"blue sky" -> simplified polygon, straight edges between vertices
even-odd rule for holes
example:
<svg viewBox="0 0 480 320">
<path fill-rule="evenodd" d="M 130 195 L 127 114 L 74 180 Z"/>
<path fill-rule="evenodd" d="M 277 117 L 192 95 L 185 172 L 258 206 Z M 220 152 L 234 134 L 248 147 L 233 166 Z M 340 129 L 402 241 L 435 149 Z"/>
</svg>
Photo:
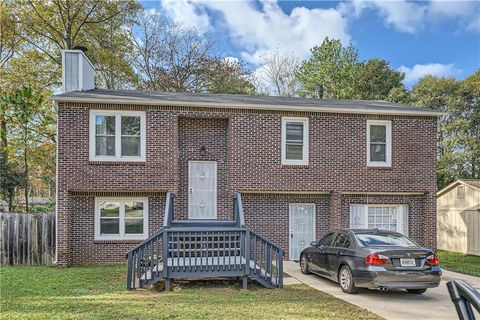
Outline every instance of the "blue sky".
<svg viewBox="0 0 480 320">
<path fill-rule="evenodd" d="M 364 60 L 376 57 L 385 59 L 391 63 L 392 68 L 405 72 L 406 76 L 404 83 L 410 87 L 422 76 L 428 74 L 451 76 L 461 79 L 471 74 L 480 67 L 480 1 L 456 1 L 356 0 L 347 2 L 329 1 L 282 1 L 272 0 L 252 1 L 163 0 L 159 1 L 143 1 L 145 7 L 161 11 L 176 22 L 210 34 L 217 42 L 219 54 L 225 57 L 233 57 L 245 61 L 261 75 L 262 57 L 277 50 L 306 59 L 312 46 L 321 43 L 326 36 L 339 39 L 346 44 L 352 42 L 359 50 L 360 58 Z"/>
</svg>

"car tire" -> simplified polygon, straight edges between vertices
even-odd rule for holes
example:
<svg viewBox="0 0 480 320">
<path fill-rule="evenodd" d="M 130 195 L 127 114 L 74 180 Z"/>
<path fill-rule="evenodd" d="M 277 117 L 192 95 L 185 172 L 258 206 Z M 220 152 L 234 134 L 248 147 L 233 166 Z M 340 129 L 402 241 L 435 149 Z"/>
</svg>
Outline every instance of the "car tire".
<svg viewBox="0 0 480 320">
<path fill-rule="evenodd" d="M 350 294 L 358 293 L 359 289 L 355 287 L 351 270 L 348 266 L 344 265 L 340 270 L 338 274 L 338 281 L 341 288 L 343 292 Z"/>
<path fill-rule="evenodd" d="M 300 260 L 300 264 L 301 272 L 304 274 L 311 274 L 309 270 L 308 262 L 305 255 L 301 255 Z"/>
<path fill-rule="evenodd" d="M 412 294 L 421 294 L 425 293 L 427 289 L 407 289 L 407 293 L 408 292 Z"/>
</svg>

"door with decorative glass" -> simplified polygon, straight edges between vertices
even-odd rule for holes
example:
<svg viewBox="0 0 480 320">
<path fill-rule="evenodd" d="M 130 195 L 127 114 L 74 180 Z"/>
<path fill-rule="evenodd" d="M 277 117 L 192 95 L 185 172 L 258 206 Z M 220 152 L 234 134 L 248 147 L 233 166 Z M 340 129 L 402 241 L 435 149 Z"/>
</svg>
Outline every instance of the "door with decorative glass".
<svg viewBox="0 0 480 320">
<path fill-rule="evenodd" d="M 299 260 L 300 254 L 303 249 L 309 246 L 311 242 L 315 240 L 315 204 L 309 204 L 291 203 L 289 210 L 289 223 L 290 227 L 289 256 L 289 260 Z"/>
<path fill-rule="evenodd" d="M 217 219 L 217 161 L 189 161 L 189 193 L 188 197 L 189 207 L 189 219 Z"/>
</svg>

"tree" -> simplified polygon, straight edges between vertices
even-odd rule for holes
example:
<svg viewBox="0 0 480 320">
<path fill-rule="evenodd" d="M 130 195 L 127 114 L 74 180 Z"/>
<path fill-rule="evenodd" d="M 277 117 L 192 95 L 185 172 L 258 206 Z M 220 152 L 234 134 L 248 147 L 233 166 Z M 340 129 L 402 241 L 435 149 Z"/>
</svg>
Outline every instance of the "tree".
<svg viewBox="0 0 480 320">
<path fill-rule="evenodd" d="M 130 31 L 135 44 L 135 49 L 133 53 L 135 65 L 140 78 L 139 89 L 152 91 L 199 92 L 203 81 L 202 72 L 205 68 L 205 62 L 211 59 L 212 54 L 213 41 L 208 37 L 194 29 L 186 29 L 178 25 L 171 24 L 160 15 L 145 13 L 138 18 L 139 27 L 135 36 L 135 30 Z"/>
<path fill-rule="evenodd" d="M 250 73 L 242 62 L 225 60 L 214 55 L 214 43 L 209 36 L 192 29 L 184 29 L 181 25 L 173 24 L 161 15 L 157 13 L 143 12 L 137 19 L 137 24 L 130 27 L 130 34 L 134 44 L 134 49 L 132 53 L 132 59 L 139 78 L 138 89 L 151 91 L 186 92 L 235 93 L 251 93 L 255 90 L 250 79 Z"/>
<path fill-rule="evenodd" d="M 411 99 L 410 92 L 404 87 L 393 87 L 389 92 L 387 97 L 385 100 L 390 102 L 402 104 L 411 104 Z"/>
<path fill-rule="evenodd" d="M 387 100 L 390 93 L 394 88 L 398 88 L 397 93 L 404 87 L 402 83 L 404 77 L 404 73 L 391 69 L 387 61 L 380 59 L 371 59 L 366 62 L 361 64 L 358 70 L 354 84 L 355 86 L 355 98 L 366 100 Z"/>
<path fill-rule="evenodd" d="M 0 0 L 0 71 L 11 57 L 12 58 L 20 46 L 22 41 L 20 37 L 16 36 L 18 32 L 15 24 L 13 18 L 14 7 L 11 3 L 6 0 Z"/>
<path fill-rule="evenodd" d="M 129 21 L 132 17 L 141 7 L 135 0 L 116 1 L 110 0 L 80 0 L 76 1 L 66 0 L 39 1 L 31 0 L 22 0 L 16 3 L 14 14 L 16 18 L 10 29 L 28 45 L 29 49 L 34 49 L 39 51 L 50 58 L 57 66 L 61 66 L 61 50 L 74 48 L 77 46 L 94 47 L 98 46 L 104 50 L 109 50 L 113 52 L 124 45 L 128 46 L 129 37 L 115 36 L 124 32 L 121 26 Z M 96 56 L 97 50 L 90 50 L 87 54 L 94 63 L 98 62 L 99 70 L 109 70 L 109 68 L 125 68 L 125 64 L 111 63 L 101 64 L 106 60 Z M 116 45 L 108 49 L 104 44 L 113 37 Z M 60 80 L 60 67 L 53 70 L 57 76 Z M 126 72 L 119 72 L 119 77 L 123 76 Z"/>
<path fill-rule="evenodd" d="M 445 116 L 440 117 L 438 135 L 438 163 L 437 184 L 440 189 L 454 180 L 460 178 L 480 178 L 480 109 L 479 105 L 480 89 L 480 70 L 475 73 L 461 82 L 453 78 L 430 76 L 423 77 L 412 89 L 412 99 L 415 105 L 445 112 Z"/>
<path fill-rule="evenodd" d="M 236 94 L 255 94 L 255 87 L 252 83 L 252 76 L 249 70 L 247 70 L 244 64 L 240 62 L 232 60 L 217 58 L 212 58 L 205 61 L 203 69 L 200 73 L 204 75 L 204 84 L 199 86 L 200 91 L 211 93 Z"/>
<path fill-rule="evenodd" d="M 311 49 L 312 57 L 302 63 L 297 75 L 301 85 L 299 92 L 301 96 L 331 99 L 349 99 L 355 97 L 355 88 L 354 84 L 357 78 L 359 67 L 358 53 L 351 43 L 345 48 L 339 40 L 326 38 L 320 46 L 316 46 Z"/>
<path fill-rule="evenodd" d="M 31 87 L 24 87 L 16 90 L 3 99 L 2 107 L 6 120 L 11 126 L 7 129 L 15 139 L 11 139 L 12 149 L 15 156 L 22 159 L 21 161 L 23 168 L 24 193 L 26 206 L 25 211 L 29 212 L 29 184 L 31 163 L 35 161 L 35 154 L 34 150 L 48 147 L 48 143 L 55 144 L 55 120 L 54 115 L 49 109 L 44 96 L 33 91 Z"/>
<path fill-rule="evenodd" d="M 299 87 L 299 82 L 296 75 L 299 69 L 300 65 L 299 59 L 294 55 L 283 55 L 277 48 L 277 51 L 263 57 L 263 70 L 264 81 L 266 82 L 274 88 L 274 95 L 281 96 L 297 96 L 297 92 Z"/>
</svg>

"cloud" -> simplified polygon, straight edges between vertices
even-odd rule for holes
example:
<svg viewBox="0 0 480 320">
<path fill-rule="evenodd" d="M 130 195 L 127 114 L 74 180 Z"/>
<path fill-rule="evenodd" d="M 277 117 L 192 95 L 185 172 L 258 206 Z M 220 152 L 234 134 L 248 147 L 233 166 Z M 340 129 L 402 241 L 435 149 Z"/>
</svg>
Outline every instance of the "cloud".
<svg viewBox="0 0 480 320">
<path fill-rule="evenodd" d="M 165 11 L 168 16 L 176 23 L 180 24 L 185 27 L 191 29 L 196 29 L 201 32 L 205 32 L 209 31 L 210 27 L 210 20 L 208 14 L 203 10 L 199 7 L 194 5 L 191 1 L 183 0 L 162 0 L 161 5 Z"/>
<path fill-rule="evenodd" d="M 175 21 L 180 22 L 187 20 L 194 21 L 200 20 L 203 24 L 208 20 L 210 29 L 225 30 L 230 36 L 232 43 L 240 48 L 240 54 L 243 59 L 256 65 L 261 64 L 263 56 L 273 52 L 279 47 L 288 52 L 293 52 L 303 58 L 309 55 L 309 49 L 315 45 L 321 44 L 326 37 L 339 39 L 345 43 L 351 41 L 347 30 L 348 26 L 348 19 L 338 10 L 334 8 L 326 9 L 308 9 L 304 7 L 295 7 L 289 14 L 285 13 L 276 0 L 246 1 L 213 1 L 199 0 L 195 1 L 183 0 L 163 0 L 162 5 Z"/>
<path fill-rule="evenodd" d="M 240 60 L 236 57 L 230 56 L 226 57 L 223 59 L 229 63 L 239 63 Z"/>
<path fill-rule="evenodd" d="M 398 71 L 404 72 L 405 74 L 404 84 L 408 86 L 412 85 L 416 82 L 421 78 L 427 75 L 442 76 L 449 76 L 454 75 L 456 71 L 454 68 L 453 64 L 429 63 L 431 64 L 417 64 L 411 67 L 403 66 L 403 65 L 398 68 Z"/>
<path fill-rule="evenodd" d="M 383 18 L 386 25 L 394 28 L 399 31 L 413 34 L 429 25 L 448 20 L 454 20 L 458 22 L 458 26 L 463 29 L 469 31 L 480 32 L 480 2 L 476 1 L 450 1 L 434 0 L 427 2 L 412 2 L 404 0 L 355 0 L 341 6 L 343 12 L 349 12 L 352 18 L 359 18 L 365 10 L 369 9 L 377 11 L 379 15 Z"/>
</svg>

